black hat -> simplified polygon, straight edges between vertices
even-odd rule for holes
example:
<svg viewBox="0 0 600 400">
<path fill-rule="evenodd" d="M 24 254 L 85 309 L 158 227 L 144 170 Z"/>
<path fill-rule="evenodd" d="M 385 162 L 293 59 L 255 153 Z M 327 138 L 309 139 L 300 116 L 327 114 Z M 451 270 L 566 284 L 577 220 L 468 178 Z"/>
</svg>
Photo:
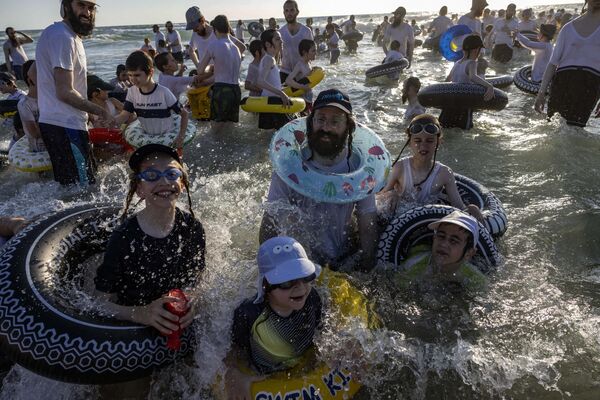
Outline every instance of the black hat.
<svg viewBox="0 0 600 400">
<path fill-rule="evenodd" d="M 98 90 L 104 90 L 111 91 L 115 89 L 115 87 L 104 81 L 99 77 L 95 75 L 87 75 L 87 85 L 88 87 L 87 92 L 88 98 L 91 98 L 93 93 Z"/>
<path fill-rule="evenodd" d="M 482 40 L 480 36 L 475 34 L 471 34 L 465 38 L 462 45 L 462 49 L 465 51 L 468 51 L 484 47 L 483 44 Z"/>
<path fill-rule="evenodd" d="M 149 144 L 141 147 L 135 150 L 130 157 L 129 162 L 130 168 L 134 171 L 138 171 L 140 165 L 146 158 L 148 156 L 155 153 L 160 153 L 165 154 L 169 156 L 182 165 L 182 162 L 176 150 L 168 146 L 160 144 Z"/>
<path fill-rule="evenodd" d="M 352 114 L 352 106 L 349 99 L 348 95 L 336 89 L 330 89 L 320 92 L 313 104 L 313 111 L 324 107 L 331 106 L 336 107 L 340 109 L 348 114 Z"/>
</svg>

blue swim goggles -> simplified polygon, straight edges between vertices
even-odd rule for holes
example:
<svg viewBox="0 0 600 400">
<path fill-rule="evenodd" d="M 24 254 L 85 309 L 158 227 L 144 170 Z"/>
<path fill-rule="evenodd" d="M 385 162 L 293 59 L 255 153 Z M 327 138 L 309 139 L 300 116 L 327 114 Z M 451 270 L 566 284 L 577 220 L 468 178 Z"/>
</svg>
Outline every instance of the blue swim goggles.
<svg viewBox="0 0 600 400">
<path fill-rule="evenodd" d="M 182 177 L 184 173 L 180 169 L 176 168 L 170 168 L 162 172 L 158 170 L 153 168 L 149 168 L 137 174 L 137 178 L 138 178 L 144 181 L 151 182 L 155 182 L 159 180 L 163 177 L 170 181 L 175 181 Z"/>
</svg>

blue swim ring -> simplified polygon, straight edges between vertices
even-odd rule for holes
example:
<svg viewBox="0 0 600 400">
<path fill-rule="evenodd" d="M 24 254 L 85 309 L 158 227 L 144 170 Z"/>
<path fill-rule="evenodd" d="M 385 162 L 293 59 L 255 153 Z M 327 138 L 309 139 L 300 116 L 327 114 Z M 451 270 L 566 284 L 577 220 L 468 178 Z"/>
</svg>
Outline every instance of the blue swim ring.
<svg viewBox="0 0 600 400">
<path fill-rule="evenodd" d="M 352 149 L 352 157 L 359 157 L 358 167 L 355 171 L 345 174 L 326 173 L 315 169 L 306 162 L 310 153 L 308 146 L 306 134 L 306 118 L 301 118 L 290 122 L 274 134 L 270 146 L 270 156 L 275 172 L 290 187 L 301 194 L 319 202 L 334 203 L 350 203 L 360 201 L 368 196 L 381 190 L 384 186 L 391 167 L 391 160 L 390 155 L 380 137 L 370 129 L 358 123 L 353 134 Z"/>
<path fill-rule="evenodd" d="M 452 48 L 452 43 L 455 38 L 467 35 L 472 33 L 471 28 L 466 25 L 456 25 L 449 28 L 445 33 L 441 35 L 439 42 L 439 50 L 443 57 L 450 61 L 454 62 L 459 60 L 463 57 L 463 53 L 462 49 L 454 50 Z M 454 47 L 456 48 L 456 44 Z"/>
</svg>

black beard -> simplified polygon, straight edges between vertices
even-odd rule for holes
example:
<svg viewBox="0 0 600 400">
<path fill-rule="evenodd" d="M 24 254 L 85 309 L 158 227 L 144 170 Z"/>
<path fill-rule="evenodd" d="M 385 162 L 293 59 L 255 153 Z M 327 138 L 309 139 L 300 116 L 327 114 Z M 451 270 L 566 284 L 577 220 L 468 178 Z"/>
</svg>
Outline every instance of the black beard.
<svg viewBox="0 0 600 400">
<path fill-rule="evenodd" d="M 320 130 L 321 131 L 312 132 L 307 134 L 308 144 L 311 149 L 323 157 L 329 158 L 333 158 L 342 152 L 346 144 L 348 138 L 348 134 L 347 132 L 340 137 L 334 134 Z M 332 139 L 331 142 L 323 142 L 319 139 L 326 135 Z"/>
<path fill-rule="evenodd" d="M 293 17 L 290 21 L 287 17 L 285 18 L 287 23 L 292 24 L 296 23 L 297 19 L 296 17 Z"/>
<path fill-rule="evenodd" d="M 88 36 L 92 34 L 94 27 L 95 20 L 95 16 L 91 16 L 91 23 L 82 23 L 79 18 L 73 11 L 71 5 L 67 8 L 67 19 L 75 33 L 81 36 Z"/>
</svg>

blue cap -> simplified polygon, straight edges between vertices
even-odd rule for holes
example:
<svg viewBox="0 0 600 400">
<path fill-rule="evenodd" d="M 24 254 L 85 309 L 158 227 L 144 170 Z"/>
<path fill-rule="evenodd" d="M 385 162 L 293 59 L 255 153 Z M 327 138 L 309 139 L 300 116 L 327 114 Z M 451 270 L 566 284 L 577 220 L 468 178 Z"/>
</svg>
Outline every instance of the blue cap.
<svg viewBox="0 0 600 400">
<path fill-rule="evenodd" d="M 313 274 L 320 275 L 321 267 L 310 261 L 302 245 L 294 239 L 289 237 L 274 237 L 264 242 L 260 247 L 257 256 L 257 260 L 259 272 L 258 289 L 257 297 L 255 303 L 261 301 L 264 295 L 262 287 L 262 282 L 265 278 L 269 284 L 277 284 L 307 277 Z"/>
</svg>

